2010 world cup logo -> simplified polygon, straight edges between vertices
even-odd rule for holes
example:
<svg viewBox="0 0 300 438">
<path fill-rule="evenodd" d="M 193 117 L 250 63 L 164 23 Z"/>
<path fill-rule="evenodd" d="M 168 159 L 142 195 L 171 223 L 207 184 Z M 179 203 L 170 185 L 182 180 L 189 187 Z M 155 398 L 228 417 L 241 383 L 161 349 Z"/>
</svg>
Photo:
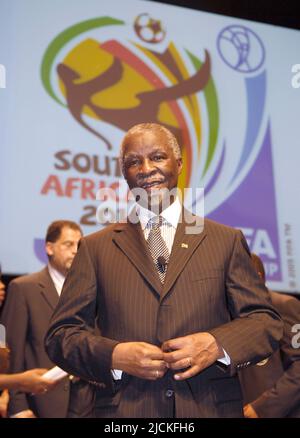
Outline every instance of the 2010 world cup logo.
<svg viewBox="0 0 300 438">
<path fill-rule="evenodd" d="M 108 128 L 113 128 L 114 132 L 123 133 L 136 124 L 147 121 L 160 123 L 171 131 L 176 137 L 182 149 L 185 166 L 179 181 L 180 188 L 195 186 L 200 187 L 213 163 L 217 147 L 219 120 L 218 102 L 216 90 L 211 71 L 211 57 L 207 49 L 203 49 L 201 56 L 177 45 L 168 37 L 165 24 L 145 13 L 135 18 L 130 26 L 122 21 L 111 17 L 102 17 L 77 24 L 61 33 L 51 42 L 44 55 L 41 71 L 43 84 L 48 93 L 57 103 L 66 107 L 72 117 L 86 130 L 99 139 L 99 149 L 117 154 L 119 145 L 112 136 Z M 133 27 L 135 39 L 126 38 L 128 30 Z"/>
</svg>

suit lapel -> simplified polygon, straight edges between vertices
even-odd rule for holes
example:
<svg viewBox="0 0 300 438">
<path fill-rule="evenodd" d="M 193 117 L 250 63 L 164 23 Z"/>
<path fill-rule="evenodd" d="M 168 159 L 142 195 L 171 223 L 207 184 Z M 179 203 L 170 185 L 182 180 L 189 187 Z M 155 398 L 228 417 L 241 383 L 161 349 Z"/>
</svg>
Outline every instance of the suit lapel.
<svg viewBox="0 0 300 438">
<path fill-rule="evenodd" d="M 140 273 L 156 292 L 159 296 L 161 294 L 162 286 L 158 275 L 155 270 L 154 264 L 142 231 L 141 227 L 139 223 L 133 223 L 129 222 L 125 224 L 119 224 L 115 227 L 113 240 L 116 244 L 129 259 Z"/>
<path fill-rule="evenodd" d="M 182 219 L 178 225 L 168 265 L 163 291 L 161 295 L 161 301 L 166 296 L 181 273 L 197 247 L 202 243 L 206 236 L 204 228 L 197 231 L 202 231 L 196 234 L 186 234 L 186 227 L 191 227 L 194 221 L 195 224 L 195 217 L 189 211 L 184 209 L 184 213 Z"/>
<path fill-rule="evenodd" d="M 45 267 L 45 269 L 41 272 L 39 282 L 38 282 L 41 289 L 41 294 L 50 307 L 54 310 L 57 305 L 59 300 L 59 296 L 56 290 L 53 282 L 51 278 L 47 267 Z"/>
<path fill-rule="evenodd" d="M 124 224 L 117 224 L 114 230 L 114 235 L 113 239 L 116 244 L 130 260 L 145 279 L 152 287 L 160 297 L 161 301 L 166 296 L 196 249 L 207 236 L 203 228 L 199 234 L 186 234 L 186 227 L 191 227 L 195 220 L 193 215 L 187 210 L 183 210 L 184 213 L 181 221 L 178 225 L 169 261 L 164 285 L 161 284 L 159 277 L 155 269 L 152 258 L 139 223 L 131 222 L 129 217 L 128 223 Z"/>
</svg>

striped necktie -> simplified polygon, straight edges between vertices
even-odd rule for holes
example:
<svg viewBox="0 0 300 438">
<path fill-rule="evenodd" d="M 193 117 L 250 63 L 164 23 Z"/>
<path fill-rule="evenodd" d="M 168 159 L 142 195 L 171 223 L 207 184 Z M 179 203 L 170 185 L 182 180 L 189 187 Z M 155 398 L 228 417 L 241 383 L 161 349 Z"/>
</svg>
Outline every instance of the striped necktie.
<svg viewBox="0 0 300 438">
<path fill-rule="evenodd" d="M 156 216 L 149 220 L 147 225 L 150 229 L 149 235 L 147 241 L 148 246 L 155 266 L 162 284 L 164 283 L 166 273 L 167 269 L 167 264 L 169 260 L 169 252 L 166 244 L 161 234 L 161 228 L 163 221 L 162 216 Z"/>
</svg>

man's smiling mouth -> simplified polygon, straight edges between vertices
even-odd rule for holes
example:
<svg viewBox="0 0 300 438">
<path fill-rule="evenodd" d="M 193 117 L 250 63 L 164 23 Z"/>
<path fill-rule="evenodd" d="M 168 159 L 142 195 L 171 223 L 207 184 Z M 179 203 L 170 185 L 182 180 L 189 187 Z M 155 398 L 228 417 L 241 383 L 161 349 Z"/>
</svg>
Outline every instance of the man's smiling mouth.
<svg viewBox="0 0 300 438">
<path fill-rule="evenodd" d="M 154 180 L 152 181 L 148 181 L 141 184 L 140 185 L 141 188 L 146 189 L 152 188 L 155 187 L 162 185 L 165 181 L 166 180 Z"/>
</svg>

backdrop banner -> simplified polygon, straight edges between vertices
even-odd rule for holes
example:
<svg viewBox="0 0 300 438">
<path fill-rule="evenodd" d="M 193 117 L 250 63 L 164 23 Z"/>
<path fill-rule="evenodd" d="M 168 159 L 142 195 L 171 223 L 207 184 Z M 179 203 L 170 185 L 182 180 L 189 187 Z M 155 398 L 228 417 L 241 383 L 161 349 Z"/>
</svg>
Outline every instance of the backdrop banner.
<svg viewBox="0 0 300 438">
<path fill-rule="evenodd" d="M 44 236 L 48 223 L 59 218 L 71 219 L 81 224 L 85 235 L 101 229 L 100 218 L 113 222 L 126 214 L 128 193 L 118 158 L 120 143 L 125 132 L 135 124 L 148 121 L 161 123 L 175 134 L 182 149 L 184 168 L 179 181 L 180 188 L 204 188 L 205 216 L 222 223 L 242 229 L 252 250 L 264 260 L 269 288 L 295 293 L 300 290 L 300 247 L 299 204 L 300 122 L 300 90 L 292 87 L 292 67 L 299 61 L 300 31 L 141 0 L 111 0 L 107 2 L 95 0 L 42 0 L 2 0 L 0 8 L 0 64 L 4 66 L 6 74 L 5 88 L 0 88 L 1 158 L 0 187 L 0 262 L 5 273 L 24 273 L 36 271 L 45 263 Z M 201 191 L 195 191 L 196 195 L 188 199 L 187 206 L 195 210 L 203 195 Z M 99 189 L 107 189 L 106 202 L 101 204 L 96 195 Z"/>
</svg>

